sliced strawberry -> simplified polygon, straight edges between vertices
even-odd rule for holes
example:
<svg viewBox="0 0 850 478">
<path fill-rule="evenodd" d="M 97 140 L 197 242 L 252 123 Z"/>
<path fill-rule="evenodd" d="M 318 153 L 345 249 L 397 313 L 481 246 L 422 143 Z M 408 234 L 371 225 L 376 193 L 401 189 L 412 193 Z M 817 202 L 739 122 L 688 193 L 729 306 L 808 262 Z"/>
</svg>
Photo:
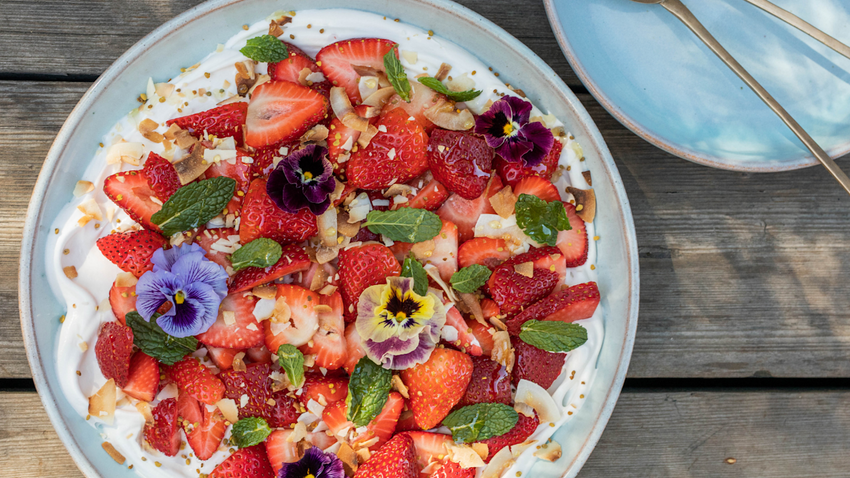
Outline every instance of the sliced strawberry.
<svg viewBox="0 0 850 478">
<path fill-rule="evenodd" d="M 158 199 L 163 202 L 167 201 L 182 185 L 177 172 L 174 167 L 169 161 L 155 153 L 150 152 L 142 170 L 142 174 Z"/>
<path fill-rule="evenodd" d="M 265 345 L 260 345 L 260 346 L 248 349 L 246 352 L 247 357 L 251 360 L 252 363 L 272 363 L 272 355 Z"/>
<path fill-rule="evenodd" d="M 206 407 L 202 407 L 202 414 L 203 417 L 197 425 L 192 427 L 191 431 L 186 432 L 187 437 L 187 441 L 197 457 L 201 460 L 207 460 L 217 451 L 223 440 L 227 426 L 227 422 L 219 410 L 209 411 Z"/>
<path fill-rule="evenodd" d="M 325 47 L 316 54 L 317 63 L 329 81 L 335 86 L 344 87 L 352 104 L 358 104 L 362 101 L 358 85 L 360 76 L 352 66 L 366 67 L 382 71 L 384 70 L 384 56 L 393 49 L 396 43 L 389 40 L 370 38 L 362 38 L 336 42 Z"/>
<path fill-rule="evenodd" d="M 445 101 L 445 96 L 417 82 L 411 82 L 412 88 L 410 102 L 404 101 L 400 96 L 396 94 L 389 98 L 384 108 L 385 112 L 398 108 L 404 110 L 407 115 L 415 118 L 429 135 L 436 126 L 425 116 L 425 111 L 436 105 L 441 100 Z"/>
<path fill-rule="evenodd" d="M 329 135 L 327 139 L 328 147 L 328 159 L 333 166 L 334 174 L 339 178 L 344 181 L 346 177 L 347 162 L 350 154 L 358 149 L 357 141 L 360 136 L 361 132 L 347 126 L 340 121 L 335 115 L 331 121 L 329 128 Z M 370 107 L 364 105 L 360 105 L 355 108 L 355 113 L 364 118 Z M 369 119 L 370 124 L 375 124 L 378 120 L 377 116 Z"/>
<path fill-rule="evenodd" d="M 370 450 L 377 450 L 392 437 L 395 432 L 398 421 L 404 405 L 404 398 L 397 392 L 391 392 L 388 397 L 381 411 L 367 426 L 366 431 L 357 437 L 353 443 L 356 446 L 361 443 L 368 442 L 377 436 L 378 440 L 375 444 L 369 446 Z"/>
<path fill-rule="evenodd" d="M 202 364 L 194 357 L 186 357 L 171 366 L 165 368 L 166 375 L 171 380 L 181 389 L 185 391 L 194 398 L 207 405 L 213 405 L 224 397 L 225 388 L 220 379 L 213 374 L 211 370 Z"/>
<path fill-rule="evenodd" d="M 495 214 L 495 211 L 490 203 L 489 198 L 496 194 L 502 187 L 501 179 L 497 175 L 493 175 L 484 192 L 478 198 L 471 200 L 467 200 L 456 194 L 452 194 L 441 207 L 437 210 L 437 214 L 445 221 L 450 221 L 458 226 L 459 239 L 461 243 L 474 238 L 474 228 L 481 214 Z"/>
<path fill-rule="evenodd" d="M 231 279 L 229 290 L 231 294 L 237 293 L 252 289 L 257 286 L 272 282 L 284 276 L 309 269 L 311 262 L 309 257 L 303 247 L 293 244 L 282 247 L 282 254 L 279 260 L 273 265 L 266 268 L 248 267 L 237 272 Z"/>
<path fill-rule="evenodd" d="M 323 410 L 322 419 L 332 433 L 339 436 L 348 429 L 354 428 L 352 422 L 348 421 L 346 417 L 347 411 L 347 406 L 344 399 L 328 404 Z"/>
<path fill-rule="evenodd" d="M 536 383 L 547 390 L 561 374 L 566 360 L 567 353 L 555 353 L 542 350 L 528 344 L 515 336 L 510 339 L 515 353 L 515 364 L 511 378 L 514 385 L 518 386 L 520 380 L 527 380 Z"/>
<path fill-rule="evenodd" d="M 427 467 L 430 463 L 444 461 L 448 453 L 448 447 L 454 444 L 451 435 L 420 431 L 413 431 L 402 433 L 413 439 L 415 450 L 415 458 L 419 468 L 420 469 Z"/>
<path fill-rule="evenodd" d="M 136 310 L 136 300 L 135 285 L 127 287 L 119 287 L 113 284 L 108 297 L 111 309 L 117 320 L 122 324 L 126 324 L 126 313 Z"/>
<path fill-rule="evenodd" d="M 321 70 L 313 59 L 299 48 L 291 43 L 283 42 L 287 46 L 288 57 L 278 62 L 273 62 L 268 64 L 268 74 L 273 81 L 281 80 L 298 83 L 301 76 L 301 72 L 306 68 L 313 72 L 321 72 Z"/>
<path fill-rule="evenodd" d="M 482 350 L 482 355 L 487 357 L 491 356 L 494 345 L 492 334 L 496 332 L 495 328 L 489 325 L 482 324 L 476 320 L 469 320 L 467 323 L 472 334 L 478 342 Z M 491 303 L 496 304 L 494 302 L 490 301 Z"/>
<path fill-rule="evenodd" d="M 416 423 L 412 410 L 410 410 L 407 401 L 405 403 L 405 408 L 400 415 L 399 420 L 396 426 L 396 432 L 416 431 L 420 431 L 421 429 Z"/>
<path fill-rule="evenodd" d="M 245 143 L 251 147 L 258 148 L 299 138 L 305 132 L 324 119 L 328 109 L 328 101 L 326 97 L 310 88 L 288 81 L 270 81 L 260 85 L 254 90 L 247 110 Z"/>
<path fill-rule="evenodd" d="M 109 234 L 99 239 L 96 243 L 99 249 L 104 256 L 124 271 L 132 273 L 137 277 L 152 269 L 151 256 L 158 250 L 164 247 L 167 243 L 166 239 L 154 232 L 143 230 Z"/>
<path fill-rule="evenodd" d="M 600 301 L 600 295 L 596 282 L 589 282 L 570 287 L 555 293 L 533 304 L 506 322 L 509 332 L 513 335 L 518 335 L 523 324 L 530 320 L 551 320 L 567 322 L 572 322 L 590 318 L 596 310 Z"/>
<path fill-rule="evenodd" d="M 238 371 L 232 370 L 220 373 L 220 377 L 225 386 L 225 397 L 235 400 L 239 408 L 239 418 L 254 417 L 260 417 L 265 419 L 271 427 L 275 428 L 288 426 L 296 422 L 300 412 L 296 405 L 296 400 L 287 396 L 285 391 L 275 392 L 271 390 L 272 381 L 270 377 L 271 369 L 271 364 L 267 363 L 260 364 L 248 364 L 246 371 Z M 247 402 L 242 406 L 242 395 L 248 396 Z"/>
<path fill-rule="evenodd" d="M 401 378 L 409 390 L 410 402 L 416 422 L 423 429 L 431 429 L 438 425 L 448 414 L 463 396 L 471 378 L 473 366 L 469 356 L 461 352 L 449 349 L 436 348 L 426 363 L 416 365 L 400 372 Z"/>
<path fill-rule="evenodd" d="M 251 168 L 251 164 L 243 162 L 243 159 L 253 160 L 245 151 L 238 149 L 236 158 L 215 162 L 204 172 L 204 178 L 208 179 L 216 177 L 227 177 L 236 180 L 236 186 L 233 196 L 228 204 L 223 210 L 223 214 L 233 214 L 238 216 L 240 214 L 244 197 L 248 190 L 252 178 L 250 174 Z"/>
<path fill-rule="evenodd" d="M 557 170 L 563 145 L 560 141 L 555 140 L 552 148 L 542 162 L 534 166 L 528 166 L 523 161 L 512 163 L 506 161 L 497 155 L 494 162 L 495 168 L 505 183 L 513 187 L 523 178 L 529 176 L 537 176 L 546 179 L 550 179 L 555 170 Z"/>
<path fill-rule="evenodd" d="M 159 227 L 151 222 L 151 216 L 160 210 L 162 206 L 150 198 L 156 198 L 156 193 L 149 185 L 141 171 L 136 170 L 132 171 L 120 172 L 107 177 L 104 181 L 104 191 L 108 198 L 122 209 L 134 220 L 150 231 L 161 232 Z"/>
<path fill-rule="evenodd" d="M 263 322 L 263 334 L 266 347 L 271 351 L 277 352 L 280 346 L 284 344 L 290 344 L 297 347 L 307 344 L 319 327 L 319 314 L 314 308 L 320 304 L 320 295 L 297 285 L 283 284 L 278 284 L 276 298 L 286 303 L 291 311 L 288 321 L 280 324 L 275 316 Z"/>
<path fill-rule="evenodd" d="M 252 180 L 259 177 L 266 178 L 275 167 L 275 162 L 287 156 L 298 148 L 301 143 L 297 140 L 288 142 L 279 143 L 255 149 L 252 154 L 254 161 L 251 165 L 250 176 Z"/>
<path fill-rule="evenodd" d="M 243 349 L 251 348 L 260 345 L 263 340 L 263 332 L 253 313 L 257 298 L 240 293 L 229 295 L 222 300 L 216 322 L 205 332 L 197 336 L 198 340 L 203 344 L 215 347 Z M 228 325 L 230 314 L 225 320 L 225 312 L 233 312 L 235 316 L 235 322 Z"/>
<path fill-rule="evenodd" d="M 437 180 L 432 179 L 427 183 L 407 202 L 394 205 L 394 208 L 409 207 L 433 211 L 437 209 L 447 200 L 450 195 L 449 190 Z"/>
<path fill-rule="evenodd" d="M 379 132 L 374 136 L 367 147 L 359 149 L 351 155 L 347 169 L 347 176 L 350 183 L 361 189 L 373 190 L 385 188 L 395 183 L 404 183 L 422 174 L 428 167 L 427 149 L 428 137 L 418 122 L 410 117 L 402 110 L 394 110 L 382 115 L 378 123 Z"/>
<path fill-rule="evenodd" d="M 339 271 L 342 297 L 345 305 L 345 322 L 352 322 L 356 319 L 358 299 L 364 290 L 373 285 L 384 284 L 388 276 L 399 276 L 401 268 L 390 249 L 381 244 L 366 244 L 340 251 L 339 258 Z"/>
<path fill-rule="evenodd" d="M 305 405 L 312 399 L 321 404 L 330 404 L 341 400 L 345 400 L 348 395 L 348 379 L 343 377 L 335 377 L 325 376 L 315 373 L 306 373 L 303 387 L 303 391 L 299 397 L 300 402 Z"/>
<path fill-rule="evenodd" d="M 269 462 L 265 449 L 263 445 L 256 445 L 251 447 L 240 449 L 234 453 L 213 469 L 207 478 L 275 478 L 275 474 Z"/>
<path fill-rule="evenodd" d="M 139 400 L 149 402 L 153 401 L 159 387 L 160 379 L 160 375 L 159 364 L 157 360 L 147 355 L 141 351 L 137 351 L 131 358 L 127 382 L 121 389 L 125 394 Z"/>
<path fill-rule="evenodd" d="M 243 137 L 243 131 L 249 106 L 244 102 L 237 102 L 217 107 L 198 113 L 173 119 L 166 121 L 167 125 L 177 124 L 180 128 L 184 129 L 197 138 L 202 138 L 205 130 L 209 135 L 219 137 L 233 137 L 237 145 L 241 145 Z"/>
<path fill-rule="evenodd" d="M 566 278 L 566 258 L 563 254 L 557 247 L 545 246 L 537 248 L 532 246 L 528 252 L 516 257 L 522 257 L 522 261 L 532 261 L 535 268 L 546 269 L 557 273 L 559 277 L 559 283 L 563 283 Z M 513 263 L 517 263 L 517 261 L 510 261 Z"/>
<path fill-rule="evenodd" d="M 103 376 L 109 379 L 113 379 L 119 388 L 126 386 L 128 382 L 131 359 L 133 352 L 133 343 L 134 337 L 133 330 L 129 327 L 116 322 L 107 322 L 100 329 L 95 347 L 96 358 Z"/>
<path fill-rule="evenodd" d="M 168 456 L 175 456 L 179 450 L 181 442 L 178 426 L 177 407 L 177 401 L 173 397 L 162 401 L 152 409 L 152 413 L 154 420 L 153 424 L 146 424 L 144 428 L 145 439 L 152 447 Z"/>
<path fill-rule="evenodd" d="M 180 420 L 179 423 L 187 433 L 195 425 L 199 425 L 203 418 L 203 414 L 201 410 L 202 406 L 199 401 L 183 390 L 178 390 L 177 405 L 177 413 Z"/>
<path fill-rule="evenodd" d="M 443 221 L 441 230 L 433 239 L 435 247 L 431 250 L 422 250 L 415 257 L 425 265 L 434 265 L 438 270 L 442 279 L 448 283 L 451 277 L 458 269 L 458 229 L 456 225 L 448 221 Z M 394 243 L 392 250 L 395 257 L 405 257 L 410 249 L 406 249 L 405 243 Z"/>
<path fill-rule="evenodd" d="M 511 405 L 511 375 L 502 364 L 483 357 L 472 357 L 473 367 L 472 378 L 461 401 L 457 404 L 458 408 L 479 403 L 501 403 Z"/>
<path fill-rule="evenodd" d="M 299 449 L 297 441 L 290 441 L 289 438 L 294 432 L 293 430 L 273 430 L 264 443 L 268 458 L 276 477 L 284 464 L 297 462 L 301 457 L 301 452 Z"/>
<path fill-rule="evenodd" d="M 538 417 L 530 418 L 520 413 L 517 423 L 508 433 L 485 440 L 480 442 L 487 444 L 489 453 L 487 457 L 484 461 L 488 464 L 497 452 L 506 447 L 522 443 L 535 432 L 540 423 Z"/>
<path fill-rule="evenodd" d="M 436 129 L 431 133 L 428 145 L 428 159 L 431 171 L 435 179 L 444 185 L 452 192 L 468 200 L 476 199 L 482 194 L 488 183 L 490 176 L 494 151 L 483 138 L 470 132 L 462 132 Z"/>
<path fill-rule="evenodd" d="M 453 327 L 458 331 L 458 339 L 451 344 L 455 346 L 459 347 L 461 351 L 473 356 L 480 356 L 483 352 L 480 344 L 466 322 L 461 314 L 456 307 L 451 307 L 446 314 L 446 325 Z"/>
<path fill-rule="evenodd" d="M 353 373 L 354 369 L 361 358 L 366 356 L 365 352 L 362 348 L 359 334 L 354 323 L 349 323 L 345 329 L 346 353 L 347 358 L 344 367 L 346 371 L 349 375 Z"/>
<path fill-rule="evenodd" d="M 230 254 L 218 249 L 228 250 L 228 245 L 238 243 L 239 239 L 239 232 L 232 228 L 222 228 L 208 229 L 202 226 L 195 235 L 194 243 L 197 244 L 207 252 L 205 256 L 208 259 L 220 265 L 226 269 L 231 266 Z"/>
<path fill-rule="evenodd" d="M 564 203 L 568 220 L 570 221 L 571 230 L 559 232 L 557 240 L 557 246 L 565 256 L 566 260 L 566 267 L 577 267 L 585 264 L 588 256 L 588 236 L 585 223 L 576 213 L 576 209 L 574 205 L 568 203 Z"/>
<path fill-rule="evenodd" d="M 557 187 L 551 181 L 537 176 L 529 176 L 520 180 L 513 189 L 513 193 L 518 197 L 522 194 L 526 194 L 538 197 L 543 200 L 548 202 L 561 200 Z"/>
<path fill-rule="evenodd" d="M 337 268 L 331 263 L 320 264 L 316 263 L 311 263 L 308 269 L 304 271 L 300 274 L 300 280 L 297 281 L 297 284 L 308 289 L 314 290 L 321 290 L 325 285 L 329 284 L 338 286 Z"/>
<path fill-rule="evenodd" d="M 345 325 L 343 317 L 343 311 L 344 307 L 342 297 L 338 291 L 328 296 L 320 295 L 320 304 L 330 307 L 331 311 L 323 311 L 318 314 L 318 322 L 319 328 L 306 345 L 302 346 L 301 351 L 305 354 L 316 355 L 315 365 L 330 370 L 336 370 L 343 367 L 347 359 L 347 345 L 345 337 Z"/>
<path fill-rule="evenodd" d="M 502 239 L 496 239 L 484 237 L 478 237 L 465 242 L 459 247 L 458 254 L 458 264 L 460 268 L 464 268 L 474 264 L 482 265 L 492 270 L 510 258 L 511 254 L 507 247 L 506 242 Z"/>
<path fill-rule="evenodd" d="M 239 353 L 240 349 L 214 347 L 212 346 L 207 346 L 208 354 L 213 362 L 221 371 L 225 371 L 231 369 L 235 355 Z"/>
<path fill-rule="evenodd" d="M 476 475 L 476 468 L 462 468 L 460 464 L 449 460 L 447 460 L 428 478 L 474 478 Z"/>
<path fill-rule="evenodd" d="M 295 214 L 283 211 L 274 204 L 266 191 L 266 179 L 254 179 L 251 183 L 243 205 L 240 226 L 240 239 L 242 243 L 246 244 L 257 238 L 266 237 L 283 244 L 302 242 L 318 232 L 315 215 L 305 208 Z"/>
<path fill-rule="evenodd" d="M 514 266 L 526 262 L 522 254 L 511 259 L 495 269 L 488 281 L 488 286 L 493 299 L 499 306 L 502 312 L 509 315 L 514 314 L 537 301 L 550 294 L 558 284 L 560 280 L 558 273 L 548 269 L 534 268 L 532 277 L 527 277 L 515 271 Z"/>
<path fill-rule="evenodd" d="M 414 444 L 409 436 L 401 434 L 386 443 L 363 464 L 357 470 L 354 478 L 418 478 L 419 474 L 415 464 Z"/>
</svg>

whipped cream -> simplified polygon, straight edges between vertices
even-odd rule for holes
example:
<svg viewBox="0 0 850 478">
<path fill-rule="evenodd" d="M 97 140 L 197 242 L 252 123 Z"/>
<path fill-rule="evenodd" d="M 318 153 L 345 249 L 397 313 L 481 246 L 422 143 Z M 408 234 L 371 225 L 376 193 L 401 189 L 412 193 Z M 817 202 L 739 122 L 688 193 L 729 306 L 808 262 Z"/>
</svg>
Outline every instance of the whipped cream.
<svg viewBox="0 0 850 478">
<path fill-rule="evenodd" d="M 129 398 L 122 403 L 122 392 L 118 391 L 119 404 L 112 427 L 95 417 L 87 417 L 88 400 L 105 382 L 95 358 L 94 347 L 101 324 L 115 319 L 107 299 L 112 284 L 120 270 L 100 253 L 95 244 L 97 239 L 132 225 L 133 221 L 102 192 L 104 178 L 119 171 L 138 168 L 123 163 L 107 164 L 108 146 L 122 141 L 143 143 L 145 149 L 170 158 L 179 158 L 184 153 L 176 149 L 166 153 L 163 145 L 146 140 L 137 129 L 138 123 L 147 118 L 162 124 L 169 119 L 210 109 L 220 101 L 236 94 L 234 63 L 247 59 L 239 52 L 249 38 L 268 33 L 268 19 L 242 30 L 197 64 L 170 81 L 179 90 L 161 101 L 153 81 L 148 82 L 146 103 L 123 118 L 103 137 L 89 165 L 79 179 L 94 182 L 95 190 L 71 200 L 58 214 L 47 242 L 47 275 L 54 294 L 65 302 L 67 313 L 59 331 L 57 365 L 61 389 L 72 407 L 123 455 L 139 476 L 144 478 L 197 477 L 199 473 L 208 473 L 230 454 L 223 446 L 210 460 L 203 462 L 194 457 L 188 445 L 174 457 L 168 457 L 144 445 L 144 419 Z M 466 105 L 477 114 L 502 95 L 514 93 L 480 60 L 459 46 L 416 27 L 374 14 L 346 9 L 297 11 L 281 37 L 313 56 L 324 46 L 342 40 L 364 37 L 386 38 L 398 42 L 401 61 L 411 78 L 422 73 L 435 74 L 443 62 L 450 64 L 454 78 L 466 76 L 483 94 Z M 549 390 L 561 410 L 561 419 L 555 423 L 543 423 L 530 439 L 543 444 L 580 409 L 594 377 L 604 331 L 603 310 L 600 306 L 592 318 L 578 322 L 588 330 L 588 343 L 569 353 L 562 373 Z M 571 198 L 563 192 L 567 185 L 589 189 L 581 172 L 587 169 L 571 139 L 563 149 L 560 161 L 565 168 L 556 183 L 565 200 Z M 572 285 L 597 280 L 593 268 L 597 255 L 594 224 L 586 224 L 590 250 L 587 263 L 580 267 L 568 269 L 566 283 Z M 526 475 L 536 461 L 534 445 L 520 454 L 502 476 Z M 76 207 L 93 198 L 103 211 L 103 220 L 93 220 L 81 228 L 76 222 L 84 215 Z M 71 280 L 62 272 L 65 266 L 75 266 L 79 276 Z M 159 393 L 158 399 L 176 396 L 176 389 L 171 385 Z M 544 116 L 536 107 L 531 116 Z"/>
</svg>

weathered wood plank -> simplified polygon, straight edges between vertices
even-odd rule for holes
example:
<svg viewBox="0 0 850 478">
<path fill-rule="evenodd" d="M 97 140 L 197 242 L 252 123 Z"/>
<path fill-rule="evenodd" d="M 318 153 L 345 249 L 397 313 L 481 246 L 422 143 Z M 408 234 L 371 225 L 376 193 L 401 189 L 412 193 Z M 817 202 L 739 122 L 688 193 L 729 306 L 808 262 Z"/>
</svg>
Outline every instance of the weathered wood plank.
<svg viewBox="0 0 850 478">
<path fill-rule="evenodd" d="M 743 476 L 785 478 L 846 476 L 847 464 L 846 444 L 850 441 L 850 391 L 752 391 L 748 393 L 722 392 L 640 392 L 623 394 L 599 444 L 579 476 L 583 478 L 618 476 L 641 477 L 739 477 Z M 19 478 L 74 478 L 81 477 L 43 412 L 37 396 L 33 393 L 0 392 L 0 470 L 15 470 Z M 726 464 L 726 458 L 735 458 L 736 464 Z M 37 443 L 39 453 L 32 453 Z"/>
</svg>

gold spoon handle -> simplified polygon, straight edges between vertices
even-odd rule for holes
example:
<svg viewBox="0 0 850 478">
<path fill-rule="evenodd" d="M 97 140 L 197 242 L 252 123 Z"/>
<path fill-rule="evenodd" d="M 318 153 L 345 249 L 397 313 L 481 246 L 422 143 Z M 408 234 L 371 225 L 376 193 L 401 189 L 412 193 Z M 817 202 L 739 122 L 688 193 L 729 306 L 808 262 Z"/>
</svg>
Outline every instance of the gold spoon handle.
<svg viewBox="0 0 850 478">
<path fill-rule="evenodd" d="M 739 77 L 775 112 L 850 195 L 850 179 L 836 164 L 817 143 L 771 95 L 760 85 L 706 29 L 680 0 L 663 0 L 660 4 L 669 11 L 686 25 L 691 30 Z"/>
<path fill-rule="evenodd" d="M 850 59 L 850 47 L 805 21 L 797 16 L 766 0 L 744 0 L 809 35 L 840 54 Z"/>
</svg>

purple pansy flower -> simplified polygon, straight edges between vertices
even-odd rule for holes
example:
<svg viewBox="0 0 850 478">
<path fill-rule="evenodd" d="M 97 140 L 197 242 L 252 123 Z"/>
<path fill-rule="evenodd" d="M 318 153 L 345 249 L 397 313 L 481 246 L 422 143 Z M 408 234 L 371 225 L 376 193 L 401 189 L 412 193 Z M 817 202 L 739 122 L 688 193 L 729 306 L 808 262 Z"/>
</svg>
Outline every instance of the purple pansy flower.
<svg viewBox="0 0 850 478">
<path fill-rule="evenodd" d="M 280 209 L 294 214 L 306 207 L 314 214 L 320 215 L 326 211 L 330 204 L 329 195 L 335 190 L 336 184 L 331 163 L 325 158 L 328 152 L 326 148 L 315 145 L 309 145 L 285 157 L 270 174 L 267 184 L 267 192 L 272 200 Z"/>
<path fill-rule="evenodd" d="M 294 463 L 284 463 L 278 474 L 278 478 L 345 478 L 344 466 L 341 460 L 332 453 L 326 453 L 316 447 L 311 447 L 300 460 Z"/>
<path fill-rule="evenodd" d="M 539 164 L 550 151 L 554 143 L 553 133 L 540 122 L 529 122 L 532 107 L 531 103 L 515 96 L 505 96 L 493 104 L 488 111 L 479 116 L 476 121 L 475 132 L 484 136 L 489 146 L 495 149 L 498 154 L 508 162 L 515 162 L 524 161 L 526 165 L 533 166 Z"/>
<path fill-rule="evenodd" d="M 216 321 L 221 300 L 227 295 L 227 284 L 228 274 L 221 266 L 208 260 L 205 256 L 206 252 L 197 244 L 185 244 L 168 250 L 160 249 L 152 255 L 153 270 L 142 275 L 136 286 L 137 301 L 136 305 L 138 313 L 148 322 L 165 302 L 171 302 L 171 308 L 156 320 L 157 324 L 168 334 L 175 337 L 190 337 L 204 332 Z"/>
</svg>

